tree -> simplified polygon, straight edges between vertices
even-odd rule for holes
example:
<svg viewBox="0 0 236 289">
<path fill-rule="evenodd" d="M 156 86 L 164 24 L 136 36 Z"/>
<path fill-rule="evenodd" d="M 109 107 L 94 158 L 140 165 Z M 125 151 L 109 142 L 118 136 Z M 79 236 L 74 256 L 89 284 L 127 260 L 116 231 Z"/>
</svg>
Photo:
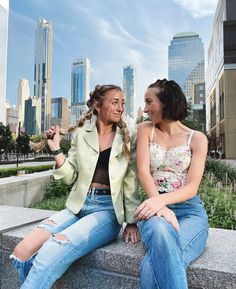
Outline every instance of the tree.
<svg viewBox="0 0 236 289">
<path fill-rule="evenodd" d="M 18 137 L 17 136 L 16 142 L 20 153 L 21 152 L 24 156 L 25 159 L 25 155 L 29 153 L 30 152 L 30 148 L 29 144 L 30 138 L 26 133 L 22 133 L 22 131 Z"/>
<path fill-rule="evenodd" d="M 5 126 L 2 124 L 0 124 L 0 157 L 2 160 L 2 152 L 3 154 L 4 152 L 7 159 L 7 154 L 10 150 L 9 151 L 10 146 L 9 146 L 12 140 L 12 134 L 10 130 L 10 126 Z"/>
</svg>

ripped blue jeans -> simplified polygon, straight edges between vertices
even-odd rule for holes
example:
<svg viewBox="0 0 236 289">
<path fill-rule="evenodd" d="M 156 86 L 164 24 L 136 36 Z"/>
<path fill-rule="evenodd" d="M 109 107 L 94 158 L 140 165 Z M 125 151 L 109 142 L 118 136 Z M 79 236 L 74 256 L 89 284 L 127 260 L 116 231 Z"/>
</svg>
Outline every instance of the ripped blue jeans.
<svg viewBox="0 0 236 289">
<path fill-rule="evenodd" d="M 19 274 L 22 284 L 21 289 L 47 289 L 52 287 L 54 283 L 69 267 L 73 262 L 99 247 L 108 243 L 115 239 L 118 235 L 121 227 L 117 221 L 112 202 L 111 195 L 99 195 L 93 194 L 88 194 L 85 202 L 80 212 L 76 215 L 67 209 L 61 211 L 49 218 L 54 224 L 41 223 L 38 227 L 47 229 L 52 235 L 43 245 L 38 252 L 27 261 L 22 261 L 11 255 L 12 262 Z M 57 240 L 55 234 L 59 233 L 66 237 L 65 240 Z"/>
</svg>

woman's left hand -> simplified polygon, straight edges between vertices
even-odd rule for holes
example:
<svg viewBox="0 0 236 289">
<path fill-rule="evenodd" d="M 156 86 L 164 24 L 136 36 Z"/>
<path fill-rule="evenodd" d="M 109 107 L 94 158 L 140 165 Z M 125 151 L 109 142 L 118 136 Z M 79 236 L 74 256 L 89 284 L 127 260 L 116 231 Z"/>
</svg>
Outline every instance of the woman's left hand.
<svg viewBox="0 0 236 289">
<path fill-rule="evenodd" d="M 147 220 L 153 216 L 161 209 L 166 206 L 163 196 L 159 195 L 158 196 L 150 198 L 141 203 L 141 205 L 136 209 L 135 214 L 136 220 L 140 221 L 143 220 Z"/>
<path fill-rule="evenodd" d="M 140 242 L 140 237 L 138 229 L 136 224 L 127 224 L 127 225 L 124 230 L 123 234 L 123 238 L 126 243 L 130 242 L 129 241 L 130 239 L 133 244 L 138 242 L 139 240 Z"/>
</svg>

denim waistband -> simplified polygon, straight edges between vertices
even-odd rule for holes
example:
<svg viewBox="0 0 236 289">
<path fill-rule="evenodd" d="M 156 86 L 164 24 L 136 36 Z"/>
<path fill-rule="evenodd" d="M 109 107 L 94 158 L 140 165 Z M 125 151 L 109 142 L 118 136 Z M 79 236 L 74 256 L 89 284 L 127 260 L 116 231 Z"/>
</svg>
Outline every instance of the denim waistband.
<svg viewBox="0 0 236 289">
<path fill-rule="evenodd" d="M 104 195 L 111 195 L 111 193 L 110 188 L 90 188 L 87 194 L 91 194 Z"/>
</svg>

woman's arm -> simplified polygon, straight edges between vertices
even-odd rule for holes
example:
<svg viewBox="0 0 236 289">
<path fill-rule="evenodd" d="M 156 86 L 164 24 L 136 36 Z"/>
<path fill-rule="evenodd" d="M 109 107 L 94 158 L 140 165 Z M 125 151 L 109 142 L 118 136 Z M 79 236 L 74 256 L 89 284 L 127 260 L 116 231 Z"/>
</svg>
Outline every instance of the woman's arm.
<svg viewBox="0 0 236 289">
<path fill-rule="evenodd" d="M 152 129 L 152 124 L 148 122 L 144 122 L 139 125 L 137 131 L 137 162 L 138 176 L 141 183 L 144 189 L 144 190 L 149 198 L 154 197 L 155 197 L 159 194 L 150 172 L 150 153 L 149 149 L 150 137 Z"/>
<path fill-rule="evenodd" d="M 64 182 L 69 185 L 74 183 L 76 179 L 78 174 L 77 159 L 77 139 L 75 134 L 72 136 L 71 147 L 68 153 L 68 158 L 65 158 L 64 154 L 62 153 L 59 154 L 53 157 L 56 163 L 53 169 L 53 174 L 55 179 L 63 179 Z M 50 141 L 53 142 L 54 140 L 54 144 L 50 143 L 50 149 L 55 148 L 57 149 L 60 148 L 60 143 L 59 128 L 57 125 L 55 128 L 55 134 L 53 140 L 48 140 L 48 145 Z"/>
<path fill-rule="evenodd" d="M 136 222 L 134 215 L 135 211 L 140 204 L 141 202 L 141 197 L 139 191 L 139 183 L 137 175 L 136 156 L 136 138 L 134 135 L 131 140 L 130 151 L 130 159 L 129 163 L 123 182 L 124 205 L 125 213 L 125 222 L 129 224 L 135 224 Z"/>
</svg>

